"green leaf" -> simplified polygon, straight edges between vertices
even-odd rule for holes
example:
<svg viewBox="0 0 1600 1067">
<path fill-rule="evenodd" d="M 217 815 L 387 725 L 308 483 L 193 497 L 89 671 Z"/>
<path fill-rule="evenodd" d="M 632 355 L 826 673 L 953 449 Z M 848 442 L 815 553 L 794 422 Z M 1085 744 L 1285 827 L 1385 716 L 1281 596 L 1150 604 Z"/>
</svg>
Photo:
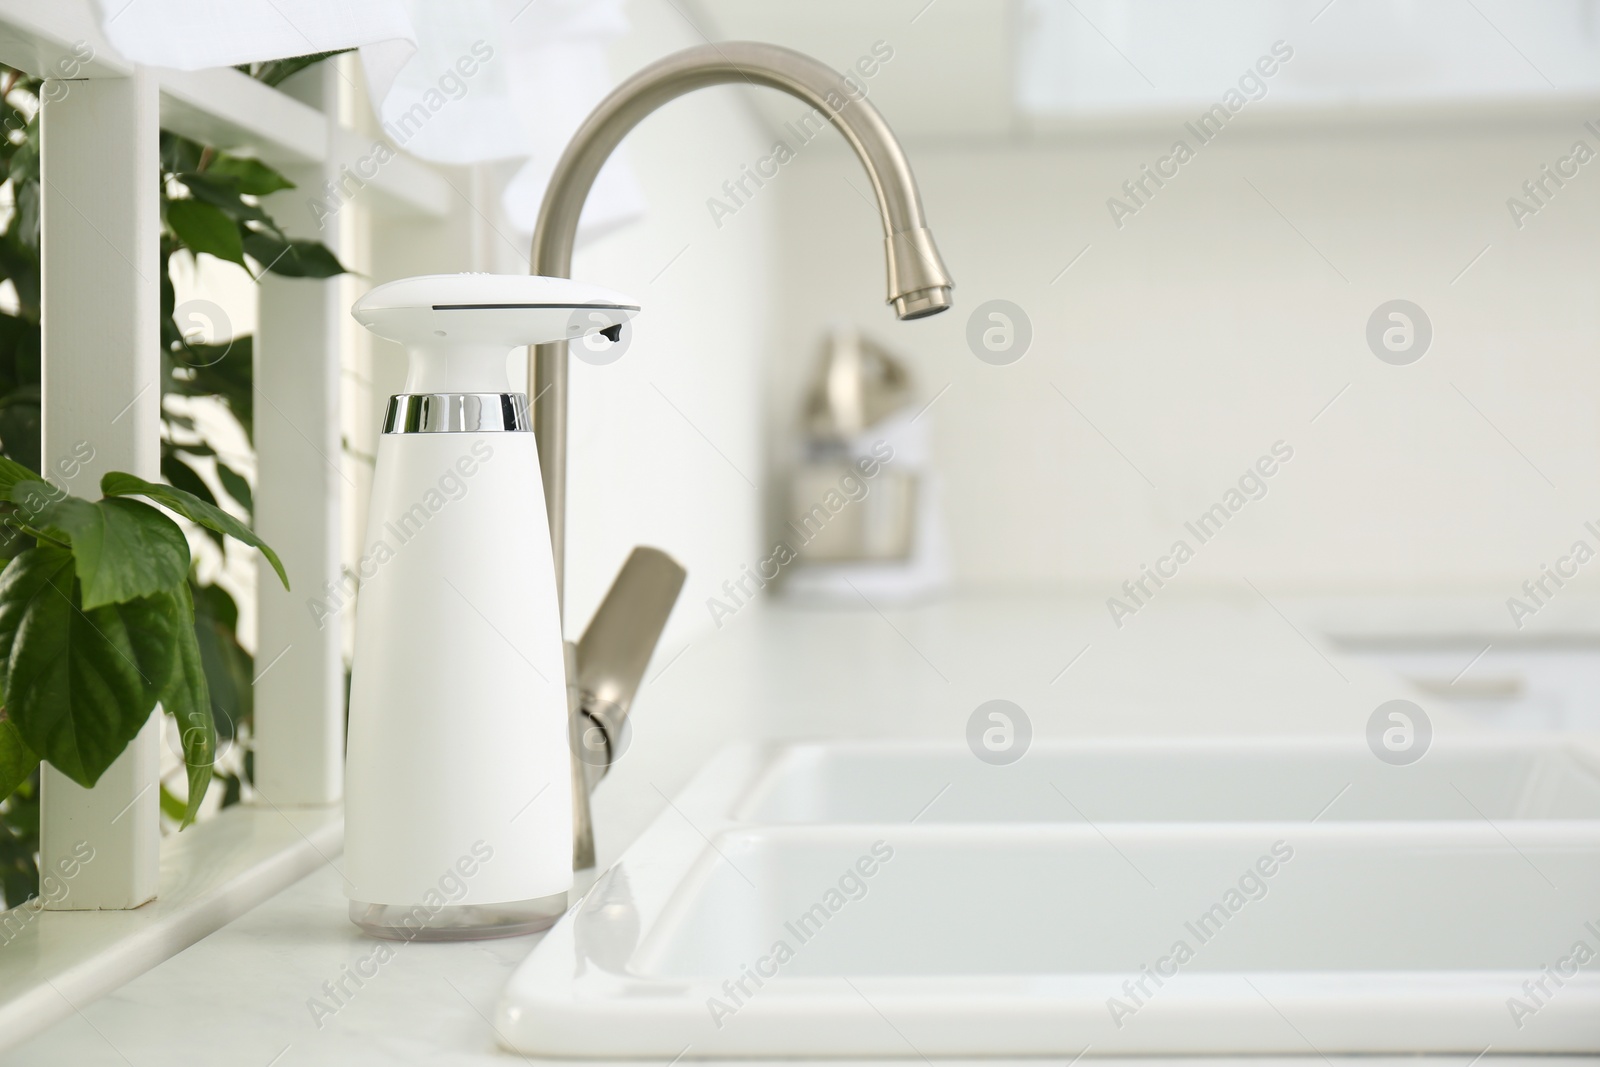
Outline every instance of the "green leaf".
<svg viewBox="0 0 1600 1067">
<path fill-rule="evenodd" d="M 9 523 L 0 526 L 0 567 L 22 552 L 34 546 L 35 540 Z"/>
<path fill-rule="evenodd" d="M 36 862 L 39 845 L 39 815 L 38 778 L 36 774 L 24 782 L 0 807 L 0 888 L 8 908 L 39 894 L 39 880 Z"/>
<path fill-rule="evenodd" d="M 42 337 L 38 320 L 22 314 L 12 315 L 0 311 L 0 367 L 6 380 L 5 387 L 8 393 L 12 390 L 27 387 L 36 391 L 42 376 L 41 345 Z M 33 399 L 37 400 L 37 391 Z"/>
<path fill-rule="evenodd" d="M 236 341 L 232 339 L 214 344 L 208 344 L 178 336 L 169 346 L 169 354 L 175 371 L 180 367 L 192 372 L 217 363 L 225 359 L 233 352 Z M 248 359 L 248 349 L 244 357 Z"/>
<path fill-rule="evenodd" d="M 42 424 L 38 386 L 25 386 L 12 391 L 0 401 L 0 446 L 9 457 L 29 469 L 35 469 L 40 461 L 41 432 Z"/>
<path fill-rule="evenodd" d="M 248 512 L 254 512 L 252 489 L 247 479 L 227 465 L 219 461 L 216 465 L 216 470 L 219 480 L 227 494 Z"/>
<path fill-rule="evenodd" d="M 186 827 L 189 821 L 186 817 L 186 807 L 183 801 L 176 797 L 163 783 L 159 790 L 159 804 L 162 814 L 168 818 L 180 823 L 180 829 Z"/>
<path fill-rule="evenodd" d="M 19 241 L 37 257 L 40 234 L 41 200 L 39 185 L 31 180 L 16 184 L 14 194 L 16 203 L 15 214 L 9 227 Z"/>
<path fill-rule="evenodd" d="M 176 628 L 176 649 L 171 674 L 161 694 L 161 702 L 165 711 L 173 715 L 180 739 L 187 772 L 188 788 L 187 809 L 183 815 L 182 827 L 193 822 L 211 781 L 216 752 L 216 731 L 207 679 L 196 639 L 194 605 L 186 582 L 174 597 L 181 613 Z"/>
<path fill-rule="evenodd" d="M 108 497 L 142 495 L 209 529 L 215 530 L 260 549 L 272 565 L 286 589 L 290 587 L 285 570 L 277 554 L 246 525 L 228 513 L 190 494 L 169 486 L 149 482 L 127 473 L 112 471 L 103 476 L 100 489 Z"/>
<path fill-rule="evenodd" d="M 164 386 L 165 392 L 188 396 L 215 396 L 224 401 L 249 438 L 253 433 L 253 338 L 249 335 L 233 338 L 225 358 L 213 359 L 209 356 L 196 360 L 187 367 L 170 370 Z"/>
<path fill-rule="evenodd" d="M 269 86 L 277 86 L 291 75 L 332 56 L 336 56 L 351 49 L 342 49 L 262 62 L 238 68 Z"/>
<path fill-rule="evenodd" d="M 345 269 L 330 250 L 318 242 L 303 240 L 284 241 L 276 236 L 256 230 L 246 229 L 243 240 L 244 250 L 261 265 L 263 270 L 286 277 L 325 278 L 345 273 Z"/>
<path fill-rule="evenodd" d="M 162 234 L 160 241 L 161 251 L 160 296 L 161 329 L 163 347 L 168 347 L 182 340 L 182 335 L 173 318 L 176 306 L 175 289 L 171 277 L 171 256 L 175 248 L 175 242 L 167 234 Z"/>
<path fill-rule="evenodd" d="M 40 261 L 37 246 L 37 233 L 26 235 L 9 230 L 0 240 L 0 272 L 12 282 L 17 294 L 19 312 L 30 321 L 37 322 L 40 312 L 41 286 Z M 29 247 L 25 237 L 33 239 L 34 247 Z M 18 221 L 14 215 L 13 224 Z"/>
<path fill-rule="evenodd" d="M 194 171 L 198 167 L 205 148 L 197 142 L 163 129 L 160 134 L 160 149 L 161 167 L 168 172 Z"/>
<path fill-rule="evenodd" d="M 197 254 L 204 253 L 244 266 L 243 251 L 238 224 L 215 206 L 192 199 L 169 201 L 166 208 L 166 217 L 168 224 L 176 235 L 190 251 Z"/>
<path fill-rule="evenodd" d="M 216 497 L 200 475 L 173 451 L 168 451 L 162 457 L 160 466 L 163 477 L 167 483 L 180 490 L 187 492 L 208 504 L 217 505 Z M 208 536 L 221 548 L 223 547 L 223 536 L 219 531 L 203 528 Z M 206 453 L 211 450 L 207 446 Z"/>
<path fill-rule="evenodd" d="M 226 178 L 232 181 L 241 193 L 260 196 L 281 190 L 295 188 L 294 184 L 277 171 L 256 159 L 220 154 L 208 165 L 204 173 L 208 176 Z"/>
<path fill-rule="evenodd" d="M 0 496 L 9 499 L 11 490 L 21 482 L 36 482 L 40 481 L 38 473 L 4 456 L 0 456 Z M 60 492 L 51 488 L 49 492 L 53 495 Z"/>
<path fill-rule="evenodd" d="M 164 441 L 162 446 L 166 454 L 183 454 L 201 457 L 215 457 L 216 453 L 213 447 L 201 441 L 188 442 L 182 441 Z M 214 499 L 214 497 L 201 497 L 209 500 Z"/>
<path fill-rule="evenodd" d="M 0 719 L 0 800 L 8 797 L 34 772 L 40 761 L 39 756 L 30 749 L 13 723 L 6 719 Z"/>
<path fill-rule="evenodd" d="M 40 171 L 40 152 L 36 124 L 30 124 L 30 134 L 27 140 L 18 145 L 12 156 L 8 171 L 11 182 L 18 184 L 38 183 Z"/>
<path fill-rule="evenodd" d="M 249 721 L 253 714 L 253 659 L 237 640 L 238 607 L 226 591 L 217 585 L 200 585 L 190 579 L 195 608 L 195 631 L 211 697 L 211 703 L 219 740 L 234 738 L 240 723 Z"/>
<path fill-rule="evenodd" d="M 177 456 L 176 449 L 162 457 L 161 466 L 163 475 L 169 484 L 193 495 L 205 502 L 214 505 L 218 502 L 209 487 L 195 470 Z M 205 452 L 190 452 L 201 455 L 209 453 L 209 449 Z"/>
<path fill-rule="evenodd" d="M 27 746 L 83 787 L 91 787 L 144 725 L 174 667 L 176 627 L 181 613 L 173 594 L 166 593 L 84 611 L 69 550 L 43 545 L 18 555 L 0 574 L 0 692 L 4 693 L 6 712 Z"/>
<path fill-rule="evenodd" d="M 211 204 L 236 221 L 250 220 L 264 222 L 269 226 L 273 225 L 270 218 L 259 206 L 245 202 L 242 198 L 242 192 L 233 182 L 209 177 L 216 172 L 214 165 L 203 174 L 191 173 L 181 173 L 175 176 L 191 193 L 196 199 Z"/>
<path fill-rule="evenodd" d="M 37 481 L 14 486 L 8 495 L 33 514 L 33 525 L 48 533 L 61 535 L 70 542 L 86 610 L 113 603 L 122 603 L 173 588 L 185 582 L 190 564 L 189 545 L 180 528 L 166 515 L 141 501 L 112 498 L 89 502 Z"/>
</svg>

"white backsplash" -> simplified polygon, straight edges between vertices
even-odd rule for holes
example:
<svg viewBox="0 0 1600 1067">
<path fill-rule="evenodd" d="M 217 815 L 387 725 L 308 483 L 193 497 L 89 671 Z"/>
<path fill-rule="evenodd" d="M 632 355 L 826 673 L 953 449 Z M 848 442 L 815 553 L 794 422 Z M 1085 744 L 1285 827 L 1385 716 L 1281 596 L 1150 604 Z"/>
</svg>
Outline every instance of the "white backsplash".
<svg viewBox="0 0 1600 1067">
<path fill-rule="evenodd" d="M 1323 125 L 1307 132 L 1229 127 L 1116 226 L 1106 202 L 1185 133 L 1012 147 L 957 142 L 908 144 L 931 224 L 958 286 L 952 313 L 902 325 L 883 307 L 881 237 L 868 185 L 855 159 L 833 144 L 805 151 L 780 174 L 779 343 L 767 395 L 776 434 L 786 433 L 825 326 L 853 321 L 911 361 L 924 400 L 949 387 L 932 407 L 957 583 L 973 587 L 1087 583 L 1110 594 L 1185 539 L 1195 551 L 1174 582 L 1344 591 L 1467 588 L 1508 597 L 1584 535 L 1583 521 L 1600 517 L 1596 290 L 1600 288 L 1600 170 L 1585 166 L 1518 229 L 1506 201 L 1581 139 L 1600 148 L 1579 107 L 1566 119 L 1352 130 Z M 1410 367 L 1382 363 L 1366 345 L 1366 321 L 1380 304 L 1400 297 L 1421 305 L 1433 324 L 1430 350 Z M 1032 321 L 1031 350 L 1009 367 L 980 362 L 964 338 L 972 309 L 992 298 L 1017 303 Z M 1262 499 L 1242 508 L 1203 546 L 1186 528 L 1280 440 L 1293 449 Z"/>
</svg>

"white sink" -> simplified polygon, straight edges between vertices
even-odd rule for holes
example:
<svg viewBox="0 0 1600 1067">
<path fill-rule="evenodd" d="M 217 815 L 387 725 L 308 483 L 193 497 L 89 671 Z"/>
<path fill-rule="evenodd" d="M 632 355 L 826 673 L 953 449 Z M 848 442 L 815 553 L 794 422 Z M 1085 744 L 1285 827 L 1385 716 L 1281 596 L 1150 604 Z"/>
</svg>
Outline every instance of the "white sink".
<svg viewBox="0 0 1600 1067">
<path fill-rule="evenodd" d="M 599 1057 L 990 1056 L 1169 1053 L 1600 1052 L 1600 957 L 1564 968 L 1578 942 L 1600 954 L 1600 785 L 1591 751 L 1556 740 L 1511 742 L 1499 736 L 1489 745 L 1437 745 L 1419 764 L 1391 768 L 1362 747 L 1321 742 L 1038 745 L 1012 767 L 984 766 L 963 748 L 866 744 L 734 748 L 717 757 L 533 952 L 508 985 L 496 1022 L 505 1039 L 525 1054 Z"/>
<path fill-rule="evenodd" d="M 1577 746 L 1552 743 L 1546 735 L 1520 739 L 1496 737 L 1477 744 L 1438 746 L 1415 765 L 1396 766 L 1381 762 L 1358 741 L 1202 739 L 1036 743 L 1020 762 L 1002 767 L 983 763 L 962 746 L 900 743 L 798 744 L 778 750 L 733 814 L 737 820 L 756 823 L 903 822 L 922 812 L 918 822 L 1178 822 L 1305 821 L 1398 820 L 1600 819 L 1600 757 Z"/>
</svg>

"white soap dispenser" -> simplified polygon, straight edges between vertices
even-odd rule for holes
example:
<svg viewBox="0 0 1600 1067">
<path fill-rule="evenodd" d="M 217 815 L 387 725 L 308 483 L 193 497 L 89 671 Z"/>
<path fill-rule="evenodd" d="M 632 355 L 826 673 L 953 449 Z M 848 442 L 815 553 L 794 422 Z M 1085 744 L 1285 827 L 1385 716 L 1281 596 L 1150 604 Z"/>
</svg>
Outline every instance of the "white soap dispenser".
<svg viewBox="0 0 1600 1067">
<path fill-rule="evenodd" d="M 600 333 L 612 338 L 639 307 L 617 293 L 565 279 L 520 275 L 459 274 L 415 277 L 378 286 L 356 302 L 351 312 L 367 329 L 406 345 L 410 361 L 404 393 L 391 397 L 378 449 L 360 577 L 349 711 L 344 872 L 352 922 L 378 937 L 439 940 L 511 935 L 546 928 L 564 911 L 572 881 L 572 782 L 564 653 L 545 503 L 527 396 L 511 391 L 506 367 L 513 347 Z"/>
</svg>

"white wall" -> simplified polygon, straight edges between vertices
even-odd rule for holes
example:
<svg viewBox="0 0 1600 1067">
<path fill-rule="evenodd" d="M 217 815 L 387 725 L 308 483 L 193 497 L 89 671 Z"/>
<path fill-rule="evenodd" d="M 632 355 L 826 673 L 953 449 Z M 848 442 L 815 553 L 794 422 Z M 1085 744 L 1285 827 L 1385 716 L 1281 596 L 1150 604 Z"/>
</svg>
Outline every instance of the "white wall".
<svg viewBox="0 0 1600 1067">
<path fill-rule="evenodd" d="M 925 398 L 951 386 L 933 408 L 958 582 L 970 586 L 1088 583 L 1107 592 L 1164 553 L 1184 528 L 1280 438 L 1296 450 L 1261 501 L 1248 504 L 1182 571 L 1184 583 L 1253 581 L 1261 587 L 1321 590 L 1474 587 L 1507 596 L 1600 519 L 1596 292 L 1600 290 L 1600 163 L 1590 164 L 1519 232 L 1505 200 L 1580 137 L 1600 147 L 1576 111 L 1568 120 L 1368 131 L 1225 132 L 1118 230 L 1105 201 L 1172 142 L 1167 134 L 1031 147 L 909 143 L 933 230 L 957 282 L 957 309 L 927 321 L 899 325 L 884 306 L 880 225 L 858 191 L 867 188 L 854 157 L 833 144 L 805 150 L 773 187 L 781 204 L 781 341 L 767 396 L 776 426 L 789 424 L 825 324 L 851 318 L 912 360 Z M 963 337 L 971 310 L 992 297 L 1014 301 L 1032 318 L 1033 347 L 1020 362 L 999 368 L 977 360 Z M 1368 315 L 1390 298 L 1412 299 L 1432 317 L 1432 349 L 1411 367 L 1380 363 L 1363 338 Z"/>
</svg>

